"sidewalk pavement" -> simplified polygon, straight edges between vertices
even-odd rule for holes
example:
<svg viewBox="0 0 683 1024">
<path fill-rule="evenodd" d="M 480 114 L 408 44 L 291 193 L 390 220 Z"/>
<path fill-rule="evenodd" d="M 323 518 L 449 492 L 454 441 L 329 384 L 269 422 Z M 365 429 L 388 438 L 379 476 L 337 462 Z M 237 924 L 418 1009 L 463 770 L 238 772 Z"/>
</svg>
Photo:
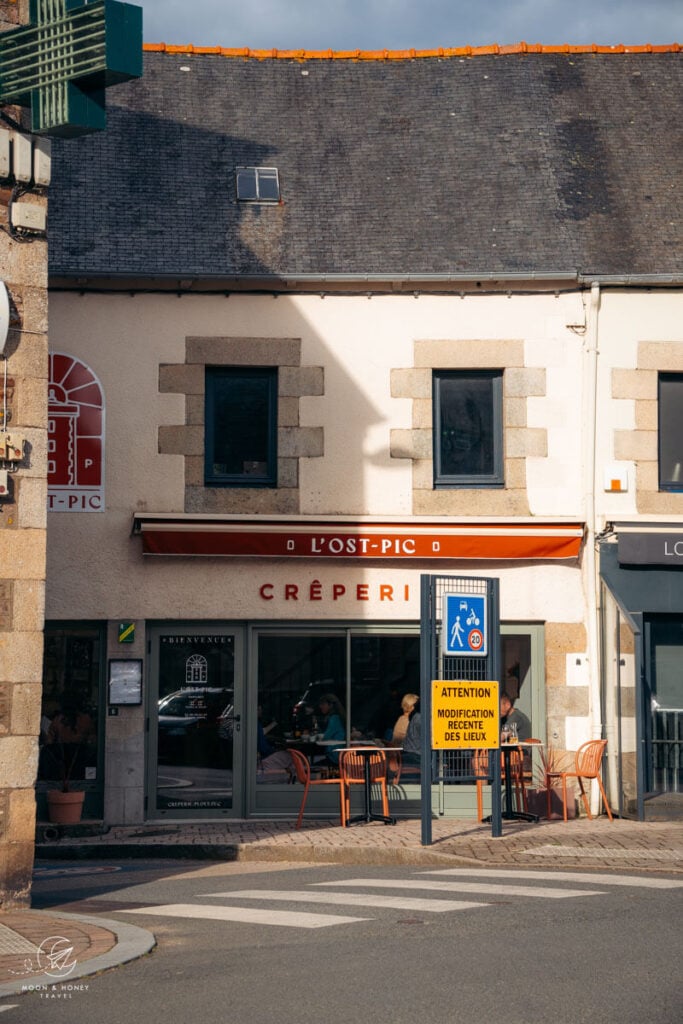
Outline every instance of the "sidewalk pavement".
<svg viewBox="0 0 683 1024">
<path fill-rule="evenodd" d="M 475 866 L 618 872 L 653 872 L 683 875 L 683 822 L 638 822 L 602 817 L 591 821 L 583 817 L 566 822 L 542 820 L 536 824 L 503 822 L 503 836 L 493 839 L 490 826 L 469 820 L 433 819 L 431 846 L 422 846 L 420 820 L 400 820 L 395 827 L 375 823 L 343 829 L 333 822 L 308 820 L 296 831 L 293 820 L 159 823 L 112 827 L 89 835 L 87 826 L 74 827 L 71 835 L 43 831 L 36 848 L 36 860 L 150 858 L 213 860 L 412 866 L 427 865 Z M 31 986 L 47 986 L 46 998 L 68 998 L 69 992 L 88 983 L 79 979 L 147 954 L 156 942 L 151 932 L 110 919 L 72 914 L 17 909 L 0 914 L 0 997 L 28 991 Z"/>
</svg>

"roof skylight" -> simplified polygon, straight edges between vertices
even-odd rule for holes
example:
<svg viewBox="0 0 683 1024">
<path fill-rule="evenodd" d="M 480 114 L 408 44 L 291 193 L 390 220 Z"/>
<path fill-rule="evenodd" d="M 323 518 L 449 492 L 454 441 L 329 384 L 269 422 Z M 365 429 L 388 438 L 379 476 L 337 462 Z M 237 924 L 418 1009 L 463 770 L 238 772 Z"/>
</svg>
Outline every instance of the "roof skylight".
<svg viewBox="0 0 683 1024">
<path fill-rule="evenodd" d="M 280 196 L 278 170 L 274 167 L 238 167 L 236 173 L 237 201 L 268 202 L 279 202 Z"/>
</svg>

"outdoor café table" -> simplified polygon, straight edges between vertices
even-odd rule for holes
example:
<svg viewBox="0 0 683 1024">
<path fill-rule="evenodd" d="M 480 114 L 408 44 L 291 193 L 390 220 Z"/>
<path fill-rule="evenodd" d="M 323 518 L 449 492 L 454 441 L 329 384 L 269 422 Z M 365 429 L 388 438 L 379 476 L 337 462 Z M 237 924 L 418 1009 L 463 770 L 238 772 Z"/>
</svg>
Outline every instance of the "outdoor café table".
<svg viewBox="0 0 683 1024">
<path fill-rule="evenodd" d="M 364 812 L 348 819 L 345 825 L 350 825 L 375 821 L 381 821 L 386 824 L 395 825 L 397 821 L 396 817 L 377 814 L 372 811 L 372 801 L 370 761 L 373 755 L 379 751 L 385 753 L 396 752 L 402 749 L 397 747 L 382 747 L 374 746 L 370 747 L 354 745 L 339 752 L 351 751 L 362 757 L 364 762 Z"/>
<path fill-rule="evenodd" d="M 300 737 L 289 737 L 285 739 L 286 746 L 295 748 L 307 757 L 312 767 L 315 767 L 312 760 L 316 755 L 321 756 L 326 753 L 326 749 L 333 748 L 338 750 L 342 749 L 343 740 L 329 740 L 319 739 L 314 735 L 304 735 Z M 328 768 L 333 767 L 329 764 L 322 766 Z"/>
<path fill-rule="evenodd" d="M 511 751 L 516 750 L 530 749 L 539 744 L 533 744 L 521 741 L 514 743 L 501 743 L 500 747 L 503 757 L 505 779 L 504 790 L 505 795 L 504 804 L 501 816 L 503 820 L 520 820 L 534 822 L 539 822 L 539 816 L 527 812 L 515 810 L 513 804 L 512 783 L 510 765 Z M 488 816 L 484 821 L 490 822 L 492 816 Z"/>
</svg>

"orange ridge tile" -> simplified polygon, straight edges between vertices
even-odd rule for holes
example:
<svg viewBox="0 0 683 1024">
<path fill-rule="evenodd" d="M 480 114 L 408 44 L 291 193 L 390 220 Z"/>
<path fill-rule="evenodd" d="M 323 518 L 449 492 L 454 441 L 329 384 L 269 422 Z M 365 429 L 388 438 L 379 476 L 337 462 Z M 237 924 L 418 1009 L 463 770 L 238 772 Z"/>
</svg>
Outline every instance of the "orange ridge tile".
<svg viewBox="0 0 683 1024">
<path fill-rule="evenodd" d="M 614 55 L 648 53 L 652 54 L 681 52 L 681 44 L 676 43 L 659 45 L 648 44 L 629 46 L 622 44 L 609 45 L 587 44 L 575 45 L 563 44 L 555 45 L 520 43 L 507 45 L 493 44 L 484 46 L 442 47 L 424 50 L 407 49 L 401 50 L 340 50 L 270 49 L 232 48 L 156 43 L 143 43 L 143 50 L 150 52 L 165 52 L 171 54 L 213 54 L 225 57 L 261 60 L 275 59 L 305 61 L 310 60 L 347 60 L 370 61 L 406 60 L 433 58 L 472 57 L 489 55 L 542 54 L 581 54 L 586 53 Z"/>
</svg>

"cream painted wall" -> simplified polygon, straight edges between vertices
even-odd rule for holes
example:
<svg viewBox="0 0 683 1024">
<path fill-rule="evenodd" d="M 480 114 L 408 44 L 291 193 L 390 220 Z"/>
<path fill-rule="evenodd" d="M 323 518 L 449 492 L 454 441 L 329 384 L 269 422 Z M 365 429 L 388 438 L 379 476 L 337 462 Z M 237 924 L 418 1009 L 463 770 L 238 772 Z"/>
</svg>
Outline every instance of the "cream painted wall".
<svg viewBox="0 0 683 1024">
<path fill-rule="evenodd" d="M 83 571 L 66 570 L 51 586 L 48 618 L 169 619 L 343 620 L 420 621 L 420 573 L 454 573 L 467 576 L 496 576 L 500 577 L 501 615 L 506 621 L 583 621 L 583 608 L 580 575 L 574 565 L 506 567 L 494 562 L 463 571 L 462 565 L 434 562 L 419 565 L 358 567 L 347 561 L 314 565 L 297 560 L 177 559 L 142 557 L 140 538 L 128 539 L 129 522 L 122 521 L 112 540 L 100 529 L 75 551 Z M 102 556 L 103 545 L 108 545 L 111 561 Z M 62 560 L 69 561 L 69 551 L 62 552 Z"/>
<path fill-rule="evenodd" d="M 573 374 L 580 343 L 561 323 L 576 323 L 580 306 L 579 295 L 510 297 L 375 297 L 371 299 L 309 296 L 253 297 L 86 295 L 59 293 L 51 296 L 51 349 L 73 353 L 91 364 L 106 389 L 108 453 L 129 448 L 126 459 L 107 457 L 108 508 L 121 507 L 121 498 L 131 493 L 157 511 L 182 507 L 182 481 L 178 479 L 176 457 L 158 456 L 150 463 L 149 452 L 155 450 L 157 425 L 179 423 L 182 418 L 182 396 L 158 394 L 158 365 L 183 361 L 185 336 L 301 337 L 304 364 L 325 366 L 325 396 L 302 399 L 303 424 L 325 426 L 326 459 L 301 461 L 304 514 L 397 515 L 410 515 L 411 471 L 408 462 L 389 458 L 389 428 L 410 428 L 411 402 L 390 397 L 389 373 L 392 368 L 413 365 L 413 342 L 417 339 L 529 339 L 529 366 L 543 365 L 542 352 L 558 367 L 553 392 L 546 402 L 560 423 L 571 424 Z M 555 486 L 552 472 L 536 466 L 538 497 L 531 496 L 536 515 L 558 514 L 544 505 Z M 564 495 L 551 501 L 566 515 L 573 514 Z"/>
<path fill-rule="evenodd" d="M 628 461 L 616 462 L 614 450 L 615 430 L 635 430 L 635 404 L 633 400 L 611 398 L 613 368 L 635 369 L 637 365 L 637 351 L 639 342 L 683 342 L 683 294 L 680 290 L 652 293 L 625 290 L 602 292 L 598 325 L 598 393 L 601 397 L 598 408 L 596 467 L 596 501 L 598 521 L 596 525 L 598 530 L 608 521 L 628 520 L 636 514 L 635 463 Z M 611 464 L 625 468 L 629 475 L 629 490 L 625 493 L 609 493 L 604 490 L 604 469 Z M 683 373 L 683 360 L 679 369 Z"/>
<path fill-rule="evenodd" d="M 48 618 L 195 617 L 272 616 L 276 606 L 254 597 L 253 566 L 233 562 L 141 560 L 139 539 L 129 537 L 134 512 L 182 512 L 184 500 L 184 457 L 158 454 L 158 427 L 184 423 L 184 396 L 158 393 L 159 364 L 184 362 L 186 336 L 285 337 L 302 338 L 302 364 L 324 367 L 324 396 L 301 398 L 302 425 L 324 426 L 324 457 L 299 460 L 302 514 L 411 516 L 412 466 L 410 460 L 389 458 L 389 430 L 411 427 L 412 401 L 390 397 L 391 368 L 413 366 L 413 342 L 426 339 L 522 339 L 527 367 L 545 368 L 545 393 L 528 399 L 526 426 L 547 431 L 548 456 L 525 459 L 531 514 L 582 518 L 580 387 L 584 360 L 584 297 L 575 292 L 561 295 L 501 296 L 326 296 L 185 296 L 52 294 L 50 301 L 51 349 L 75 355 L 90 365 L 104 385 L 106 405 L 106 513 L 49 514 Z M 680 338 L 680 297 L 667 294 L 603 294 L 600 322 L 598 477 L 612 456 L 610 445 L 614 427 L 630 423 L 629 403 L 609 399 L 610 365 L 634 366 L 637 341 Z M 494 568 L 502 580 L 503 613 L 506 618 L 569 621 L 584 619 L 577 567 Z M 346 577 L 363 582 L 405 576 L 404 570 L 345 568 Z M 604 497 L 598 493 L 604 515 L 630 510 L 631 494 Z M 272 566 L 272 579 L 310 579 L 300 568 Z M 387 607 L 367 601 L 358 610 L 358 617 L 383 617 Z M 325 617 L 355 617 L 351 607 L 315 609 Z M 341 571 L 334 565 L 323 565 L 314 575 L 325 584 Z M 313 609 L 291 608 L 291 601 L 281 612 L 289 618 L 311 616 Z M 404 617 L 415 620 L 418 606 L 412 602 Z"/>
</svg>

